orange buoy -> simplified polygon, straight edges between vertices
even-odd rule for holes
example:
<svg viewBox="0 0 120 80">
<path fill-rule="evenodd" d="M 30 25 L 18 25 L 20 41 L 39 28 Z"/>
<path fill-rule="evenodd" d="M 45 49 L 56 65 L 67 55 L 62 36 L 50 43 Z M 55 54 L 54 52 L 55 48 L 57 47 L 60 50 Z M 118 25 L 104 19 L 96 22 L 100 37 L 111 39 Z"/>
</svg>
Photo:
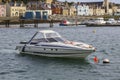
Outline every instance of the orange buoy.
<svg viewBox="0 0 120 80">
<path fill-rule="evenodd" d="M 96 55 L 93 59 L 95 63 L 98 63 L 99 61 Z"/>
</svg>

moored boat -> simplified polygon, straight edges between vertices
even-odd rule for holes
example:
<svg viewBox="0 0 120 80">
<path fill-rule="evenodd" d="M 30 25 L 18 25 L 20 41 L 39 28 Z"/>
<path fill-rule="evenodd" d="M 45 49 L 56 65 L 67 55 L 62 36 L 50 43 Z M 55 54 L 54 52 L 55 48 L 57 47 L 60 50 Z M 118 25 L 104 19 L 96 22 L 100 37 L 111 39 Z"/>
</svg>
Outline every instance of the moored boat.
<svg viewBox="0 0 120 80">
<path fill-rule="evenodd" d="M 106 24 L 106 20 L 105 22 L 104 18 L 98 18 L 95 20 L 95 24 Z"/>
<path fill-rule="evenodd" d="M 72 26 L 77 25 L 81 25 L 81 22 L 76 20 L 74 21 L 62 20 L 59 25 L 62 26 Z"/>
<path fill-rule="evenodd" d="M 69 41 L 61 37 L 57 32 L 50 30 L 41 30 L 43 31 L 39 31 L 35 33 L 33 37 L 32 37 L 30 41 L 26 42 L 27 41 L 23 42 L 19 42 L 21 43 L 17 46 L 16 45 L 16 49 L 20 51 L 20 53 L 25 54 L 29 54 L 42 56 L 51 57 L 60 57 L 75 58 L 84 58 L 91 54 L 91 53 L 95 51 L 95 47 L 92 46 L 82 42 L 77 42 Z"/>
<path fill-rule="evenodd" d="M 72 25 L 70 24 L 72 23 L 67 20 L 62 20 L 59 25 L 62 26 L 67 26 Z"/>
<path fill-rule="evenodd" d="M 97 18 L 95 19 L 90 20 L 86 23 L 89 25 L 101 25 L 106 24 L 106 21 L 104 21 L 104 18 Z"/>
<path fill-rule="evenodd" d="M 113 18 L 109 18 L 107 22 L 106 20 L 106 24 L 117 24 L 117 21 Z"/>
<path fill-rule="evenodd" d="M 117 21 L 117 23 L 119 23 L 120 25 L 120 17 Z"/>
</svg>

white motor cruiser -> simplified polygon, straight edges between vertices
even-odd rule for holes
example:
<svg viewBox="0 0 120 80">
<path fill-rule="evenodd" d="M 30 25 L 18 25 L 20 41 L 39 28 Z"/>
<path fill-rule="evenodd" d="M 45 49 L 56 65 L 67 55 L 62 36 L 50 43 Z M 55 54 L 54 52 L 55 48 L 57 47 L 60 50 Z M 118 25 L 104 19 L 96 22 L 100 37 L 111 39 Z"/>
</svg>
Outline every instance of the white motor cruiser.
<svg viewBox="0 0 120 80">
<path fill-rule="evenodd" d="M 69 41 L 61 37 L 57 32 L 50 30 L 43 30 L 36 32 L 33 37 L 32 37 L 30 41 L 26 42 L 20 42 L 20 44 L 15 48 L 21 52 L 19 53 L 25 54 L 29 54 L 42 56 L 51 57 L 59 57 L 74 58 L 84 58 L 88 56 L 90 54 L 95 51 L 95 48 L 92 46 L 81 42 L 77 42 Z"/>
<path fill-rule="evenodd" d="M 87 24 L 99 25 L 106 24 L 106 20 L 105 22 L 104 18 L 100 17 L 101 18 L 97 18 L 95 19 L 89 20 Z"/>
<path fill-rule="evenodd" d="M 98 18 L 95 20 L 95 24 L 106 24 L 106 20 L 105 22 L 104 18 L 100 17 L 102 18 Z"/>
<path fill-rule="evenodd" d="M 109 18 L 107 22 L 106 20 L 106 24 L 116 24 L 118 22 L 113 18 Z"/>
<path fill-rule="evenodd" d="M 120 17 L 117 21 L 117 23 L 119 23 L 120 25 Z"/>
</svg>

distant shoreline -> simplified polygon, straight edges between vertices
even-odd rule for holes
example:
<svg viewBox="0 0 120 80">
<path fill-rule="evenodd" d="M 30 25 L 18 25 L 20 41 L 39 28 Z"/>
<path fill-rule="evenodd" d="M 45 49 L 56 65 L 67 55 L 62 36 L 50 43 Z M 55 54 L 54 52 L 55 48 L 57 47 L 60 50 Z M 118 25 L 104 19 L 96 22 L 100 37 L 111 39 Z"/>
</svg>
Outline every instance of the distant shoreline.
<svg viewBox="0 0 120 80">
<path fill-rule="evenodd" d="M 63 20 L 69 20 L 73 21 L 77 20 L 78 21 L 82 21 L 96 18 L 101 17 L 102 17 L 106 20 L 110 18 L 113 18 L 117 20 L 120 18 L 120 16 L 105 15 L 99 16 L 69 16 L 57 15 L 53 15 L 52 14 L 51 19 L 46 20 L 34 19 L 19 19 L 19 17 L 0 17 L 0 25 L 3 25 L 7 23 L 12 24 L 20 24 L 22 20 L 24 24 L 40 23 L 57 23 L 62 21 Z"/>
</svg>

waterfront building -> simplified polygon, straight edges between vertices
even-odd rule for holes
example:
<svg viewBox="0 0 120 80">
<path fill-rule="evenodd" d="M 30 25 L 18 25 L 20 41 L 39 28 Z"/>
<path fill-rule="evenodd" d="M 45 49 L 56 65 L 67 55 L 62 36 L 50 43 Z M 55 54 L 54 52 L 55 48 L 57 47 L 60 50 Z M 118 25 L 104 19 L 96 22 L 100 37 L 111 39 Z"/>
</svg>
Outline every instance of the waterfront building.
<svg viewBox="0 0 120 80">
<path fill-rule="evenodd" d="M 96 10 L 96 14 L 97 16 L 102 15 L 103 15 L 105 14 L 105 10 L 101 8 L 97 8 Z"/>
<path fill-rule="evenodd" d="M 39 10 L 43 12 L 46 11 L 48 16 L 51 15 L 52 15 L 51 5 L 46 3 L 42 3 L 44 4 L 39 5 L 37 9 L 35 10 Z"/>
<path fill-rule="evenodd" d="M 69 14 L 69 9 L 65 7 L 63 7 L 62 10 L 62 15 L 64 16 L 68 16 Z"/>
<path fill-rule="evenodd" d="M 89 6 L 89 11 L 93 11 L 93 15 L 106 15 L 104 14 L 112 15 L 113 14 L 113 10 L 112 6 L 113 8 L 112 4 L 114 4 L 108 1 L 110 0 L 103 0 L 105 1 L 95 2 L 81 2 L 80 4 Z M 91 15 L 92 15 L 92 12 L 88 13 Z M 81 14 L 82 14 L 82 13 L 81 12 Z"/>
<path fill-rule="evenodd" d="M 45 3 L 51 4 L 53 1 L 54 0 L 45 0 Z"/>
<path fill-rule="evenodd" d="M 104 15 L 105 13 L 105 11 L 104 6 L 102 1 L 100 2 L 81 2 L 81 4 L 89 6 L 89 12 L 88 10 L 89 13 L 87 14 L 92 15 L 97 15 L 95 16 L 100 15 Z"/>
<path fill-rule="evenodd" d="M 89 16 L 93 16 L 93 11 L 94 9 L 93 8 L 89 8 Z"/>
<path fill-rule="evenodd" d="M 102 7 L 98 6 L 98 7 L 94 9 L 94 14 L 93 15 L 99 16 L 100 15 L 104 15 L 105 13 L 105 9 Z"/>
<path fill-rule="evenodd" d="M 74 15 L 76 10 L 75 9 L 72 5 L 71 8 L 68 4 L 68 2 L 62 2 L 57 1 L 53 2 L 51 6 L 52 12 L 52 14 L 56 14 L 66 16 L 70 15 Z"/>
<path fill-rule="evenodd" d="M 6 17 L 6 5 L 2 3 L 0 3 L 0 17 Z"/>
<path fill-rule="evenodd" d="M 75 6 L 70 6 L 69 11 L 69 15 L 72 16 L 76 16 L 76 14 L 77 10 L 76 10 Z"/>
<path fill-rule="evenodd" d="M 118 7 L 117 6 L 113 6 L 112 8 L 113 12 L 113 14 L 117 12 L 118 12 Z"/>
<path fill-rule="evenodd" d="M 112 8 L 114 16 L 115 15 L 120 15 L 120 4 L 117 4 L 113 3 L 113 7 Z"/>
<path fill-rule="evenodd" d="M 77 8 L 77 15 L 84 16 L 88 16 L 89 14 L 89 6 L 82 4 L 78 4 L 76 8 Z"/>
<path fill-rule="evenodd" d="M 26 9 L 26 6 L 22 3 L 24 2 L 19 3 L 15 2 L 16 3 L 11 3 L 13 2 L 9 3 L 7 1 L 6 6 L 6 11 L 7 15 L 6 13 L 7 17 L 19 17 L 25 13 Z"/>
<path fill-rule="evenodd" d="M 120 6 L 118 6 L 117 9 L 116 14 L 117 12 L 120 16 Z"/>
<path fill-rule="evenodd" d="M 55 14 L 62 14 L 62 10 L 60 6 L 56 4 L 52 3 L 51 5 L 52 15 Z"/>
<path fill-rule="evenodd" d="M 120 11 L 120 4 L 116 4 L 118 10 L 119 9 Z"/>
<path fill-rule="evenodd" d="M 67 1 L 65 1 L 63 7 L 61 4 L 62 12 L 63 17 L 64 16 L 68 16 L 70 13 L 69 9 L 70 11 L 70 9 L 69 5 Z"/>
<path fill-rule="evenodd" d="M 34 16 L 39 16 L 39 17 L 42 17 L 38 19 L 44 19 L 47 20 L 48 19 L 48 16 L 52 15 L 51 4 L 48 4 L 44 2 L 41 2 L 41 1 L 31 1 L 27 3 L 26 7 L 27 6 L 27 13 L 29 11 L 33 12 L 33 13 L 37 13 Z M 44 16 L 46 16 L 44 17 Z M 47 17 L 45 18 L 45 17 Z"/>
</svg>

